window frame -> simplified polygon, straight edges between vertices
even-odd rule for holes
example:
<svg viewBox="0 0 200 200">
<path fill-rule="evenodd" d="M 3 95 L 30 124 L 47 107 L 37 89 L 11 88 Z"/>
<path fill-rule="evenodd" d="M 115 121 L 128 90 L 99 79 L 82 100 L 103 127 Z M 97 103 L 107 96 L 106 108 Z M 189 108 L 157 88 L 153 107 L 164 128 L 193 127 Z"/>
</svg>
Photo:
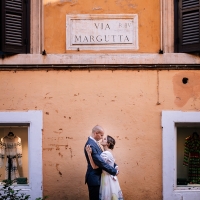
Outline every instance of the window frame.
<svg viewBox="0 0 200 200">
<path fill-rule="evenodd" d="M 31 196 L 31 199 L 35 199 L 43 196 L 43 181 L 42 160 L 42 138 L 43 120 L 43 116 L 42 111 L 38 111 L 17 112 L 19 111 L 11 112 L 0 112 L 0 124 L 29 124 L 28 131 L 28 151 L 29 159 L 28 163 L 29 171 L 28 169 L 29 175 L 29 181 L 28 185 L 22 185 L 24 186 L 16 185 L 15 188 L 17 189 L 21 189 L 21 192 Z M 2 187 L 4 186 L 0 186 L 0 190 Z"/>
</svg>

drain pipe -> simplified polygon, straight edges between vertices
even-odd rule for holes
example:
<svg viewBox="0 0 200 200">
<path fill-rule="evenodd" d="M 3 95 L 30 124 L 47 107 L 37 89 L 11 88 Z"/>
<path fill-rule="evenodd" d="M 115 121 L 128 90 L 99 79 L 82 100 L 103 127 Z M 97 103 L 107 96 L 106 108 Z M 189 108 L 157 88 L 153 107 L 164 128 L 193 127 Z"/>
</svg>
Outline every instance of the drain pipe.
<svg viewBox="0 0 200 200">
<path fill-rule="evenodd" d="M 160 0 L 160 47 L 159 54 L 163 54 L 163 0 Z"/>
</svg>

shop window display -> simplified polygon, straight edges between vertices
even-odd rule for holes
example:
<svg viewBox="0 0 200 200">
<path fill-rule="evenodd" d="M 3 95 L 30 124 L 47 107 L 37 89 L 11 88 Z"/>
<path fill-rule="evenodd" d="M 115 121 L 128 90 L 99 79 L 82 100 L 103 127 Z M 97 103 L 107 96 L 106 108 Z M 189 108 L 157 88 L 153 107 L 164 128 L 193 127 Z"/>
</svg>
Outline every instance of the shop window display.
<svg viewBox="0 0 200 200">
<path fill-rule="evenodd" d="M 1 182 L 6 179 L 11 180 L 16 180 L 15 184 L 28 184 L 28 126 L 10 126 L 6 125 L 8 126 L 0 126 L 0 182 Z"/>
<path fill-rule="evenodd" d="M 187 186 L 185 187 L 192 186 L 200 186 L 200 127 L 177 127 L 177 185 L 178 187 L 182 187 Z"/>
<path fill-rule="evenodd" d="M 16 160 L 17 164 L 15 165 L 19 175 L 19 177 L 15 183 L 16 189 L 23 190 L 23 194 L 24 193 L 31 196 L 31 199 L 35 199 L 42 196 L 43 192 L 42 165 L 42 138 L 43 122 L 42 111 L 36 110 L 30 110 L 26 111 L 16 111 L 0 112 L 0 141 L 4 141 L 4 137 L 8 136 L 11 131 L 16 137 L 21 139 L 21 158 L 21 165 L 19 160 L 17 159 L 20 158 L 20 154 L 15 152 L 20 152 L 20 151 L 14 151 L 17 155 Z M 5 167 L 7 163 L 7 155 L 5 149 L 5 154 L 1 154 L 6 158 L 2 158 L 2 165 L 3 165 L 0 169 L 0 188 L 3 188 L 2 181 L 9 175 L 6 175 L 6 169 Z M 10 180 L 12 178 L 10 172 Z M 7 165 L 11 167 L 13 165 Z"/>
<path fill-rule="evenodd" d="M 184 155 L 186 139 L 187 138 L 193 135 L 194 131 L 200 135 L 200 112 L 171 111 L 162 111 L 162 169 L 163 191 L 162 189 L 163 195 L 163 200 L 182 200 L 180 199 L 189 200 L 199 200 L 200 194 L 200 184 L 192 183 L 189 179 L 189 165 L 184 166 Z"/>
</svg>

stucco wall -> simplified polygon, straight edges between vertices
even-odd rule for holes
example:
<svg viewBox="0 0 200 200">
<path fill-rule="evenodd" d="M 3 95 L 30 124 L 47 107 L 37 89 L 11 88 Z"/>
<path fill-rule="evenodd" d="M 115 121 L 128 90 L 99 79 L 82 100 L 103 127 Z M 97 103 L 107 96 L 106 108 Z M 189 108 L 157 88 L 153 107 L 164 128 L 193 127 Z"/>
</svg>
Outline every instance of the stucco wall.
<svg viewBox="0 0 200 200">
<path fill-rule="evenodd" d="M 43 110 L 44 121 L 43 138 L 43 182 L 44 195 L 48 195 L 50 200 L 58 199 L 62 200 L 67 199 L 73 200 L 77 199 L 88 200 L 87 186 L 83 183 L 86 169 L 86 163 L 83 152 L 83 147 L 94 125 L 99 124 L 103 126 L 106 132 L 116 139 L 116 146 L 114 150 L 116 161 L 120 168 L 119 181 L 126 200 L 139 200 L 143 199 L 162 200 L 162 160 L 161 153 L 162 149 L 161 142 L 162 131 L 161 124 L 161 110 L 169 110 L 196 111 L 200 109 L 199 99 L 200 93 L 200 85 L 197 80 L 199 80 L 200 72 L 196 71 L 152 71 L 148 70 L 144 71 L 140 70 L 114 71 L 109 70 L 79 71 L 0 71 L 0 90 L 1 95 L 0 104 L 0 111 Z M 184 77 L 188 78 L 188 84 L 181 83 Z"/>
<path fill-rule="evenodd" d="M 82 1 L 74 0 L 44 0 L 44 49 L 49 53 L 59 53 L 72 52 L 70 51 L 66 51 L 66 14 L 138 14 L 139 49 L 134 51 L 132 50 L 125 50 L 122 52 L 139 52 L 158 53 L 160 48 L 160 7 L 159 0 L 148 0 L 144 1 L 138 0 L 118 0 L 100 1 L 86 0 Z M 82 53 L 86 51 L 77 52 L 77 53 Z"/>
</svg>

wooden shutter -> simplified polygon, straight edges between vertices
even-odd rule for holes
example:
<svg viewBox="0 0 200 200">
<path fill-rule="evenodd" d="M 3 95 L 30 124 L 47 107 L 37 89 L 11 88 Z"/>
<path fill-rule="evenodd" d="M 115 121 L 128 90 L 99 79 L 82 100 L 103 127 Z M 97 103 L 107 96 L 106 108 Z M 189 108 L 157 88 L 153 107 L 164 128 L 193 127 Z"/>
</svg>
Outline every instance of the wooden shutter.
<svg viewBox="0 0 200 200">
<path fill-rule="evenodd" d="M 29 0 L 0 0 L 1 2 L 1 51 L 5 53 L 29 53 L 30 51 L 30 4 Z"/>
<path fill-rule="evenodd" d="M 175 4 L 175 44 L 176 52 L 200 52 L 200 0 L 176 0 Z"/>
</svg>

